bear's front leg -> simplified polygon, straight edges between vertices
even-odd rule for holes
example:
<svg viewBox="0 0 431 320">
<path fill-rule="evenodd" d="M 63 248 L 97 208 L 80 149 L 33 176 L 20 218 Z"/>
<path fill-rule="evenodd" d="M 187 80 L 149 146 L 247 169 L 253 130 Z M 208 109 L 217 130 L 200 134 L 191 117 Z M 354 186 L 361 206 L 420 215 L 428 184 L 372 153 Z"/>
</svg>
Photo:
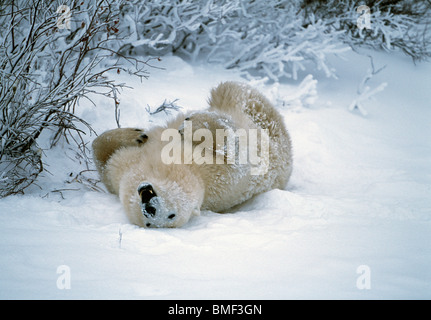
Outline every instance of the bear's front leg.
<svg viewBox="0 0 431 320">
<path fill-rule="evenodd" d="M 135 146 L 143 146 L 148 139 L 148 136 L 141 129 L 135 128 L 119 128 L 111 130 L 105 132 L 99 136 L 93 141 L 92 146 L 96 165 L 99 172 L 101 172 L 101 170 L 112 155 L 117 150 L 122 147 Z"/>
</svg>

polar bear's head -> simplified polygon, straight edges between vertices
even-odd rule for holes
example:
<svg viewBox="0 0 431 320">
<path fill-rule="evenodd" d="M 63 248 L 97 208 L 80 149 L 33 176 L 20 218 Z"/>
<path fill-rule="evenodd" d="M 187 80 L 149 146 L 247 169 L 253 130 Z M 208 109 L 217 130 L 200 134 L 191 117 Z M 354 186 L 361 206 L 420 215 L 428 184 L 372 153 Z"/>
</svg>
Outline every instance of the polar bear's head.
<svg viewBox="0 0 431 320">
<path fill-rule="evenodd" d="M 157 182 L 155 186 L 151 183 L 145 181 L 140 184 L 137 189 L 137 193 L 139 197 L 140 212 L 144 223 L 146 227 L 179 227 L 183 225 L 194 215 L 199 215 L 200 209 L 199 210 L 200 204 L 195 197 L 184 190 L 181 186 L 174 182 L 164 183 Z"/>
<path fill-rule="evenodd" d="M 180 227 L 190 220 L 192 216 L 200 214 L 200 209 L 203 199 L 203 189 L 194 176 L 190 176 L 185 174 L 179 174 L 182 170 L 179 166 L 175 173 L 165 172 L 164 176 L 160 176 L 160 171 L 156 174 L 152 174 L 138 180 L 136 177 L 128 180 L 127 186 L 123 189 L 124 193 L 120 195 L 127 212 L 130 221 L 140 226 L 149 228 Z"/>
</svg>

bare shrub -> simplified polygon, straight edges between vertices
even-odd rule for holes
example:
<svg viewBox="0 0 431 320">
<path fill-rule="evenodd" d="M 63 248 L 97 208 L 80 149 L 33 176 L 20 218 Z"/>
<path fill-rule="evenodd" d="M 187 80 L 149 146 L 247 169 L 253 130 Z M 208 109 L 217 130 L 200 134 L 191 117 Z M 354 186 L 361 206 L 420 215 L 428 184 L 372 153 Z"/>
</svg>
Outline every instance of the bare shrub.
<svg viewBox="0 0 431 320">
<path fill-rule="evenodd" d="M 118 26 L 121 18 L 120 9 L 124 1 L 101 0 L 83 1 L 58 1 L 23 0 L 10 0 L 0 2 L 0 193 L 0 197 L 21 192 L 32 183 L 43 170 L 43 153 L 37 142 L 38 137 L 45 131 L 50 131 L 52 135 L 51 144 L 53 145 L 62 137 L 69 141 L 82 146 L 81 135 L 92 130 L 88 122 L 74 114 L 81 98 L 89 98 L 91 93 L 101 94 L 111 98 L 118 109 L 117 93 L 122 84 L 117 84 L 106 76 L 109 71 L 125 72 L 141 77 L 147 77 L 146 69 L 147 62 L 117 53 L 121 39 Z"/>
</svg>

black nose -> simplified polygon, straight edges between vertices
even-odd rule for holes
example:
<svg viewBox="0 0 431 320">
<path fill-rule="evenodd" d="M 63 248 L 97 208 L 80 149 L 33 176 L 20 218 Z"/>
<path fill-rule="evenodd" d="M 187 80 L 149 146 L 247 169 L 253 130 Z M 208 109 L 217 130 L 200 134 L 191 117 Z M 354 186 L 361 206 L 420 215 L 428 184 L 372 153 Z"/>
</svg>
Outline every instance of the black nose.
<svg viewBox="0 0 431 320">
<path fill-rule="evenodd" d="M 146 183 L 142 183 L 138 188 L 138 193 L 141 198 L 142 203 L 145 204 L 149 202 L 152 198 L 157 196 L 151 184 Z"/>
<path fill-rule="evenodd" d="M 154 217 L 156 214 L 156 209 L 155 207 L 148 204 L 145 205 L 145 210 L 148 215 L 149 213 L 149 215 Z"/>
</svg>

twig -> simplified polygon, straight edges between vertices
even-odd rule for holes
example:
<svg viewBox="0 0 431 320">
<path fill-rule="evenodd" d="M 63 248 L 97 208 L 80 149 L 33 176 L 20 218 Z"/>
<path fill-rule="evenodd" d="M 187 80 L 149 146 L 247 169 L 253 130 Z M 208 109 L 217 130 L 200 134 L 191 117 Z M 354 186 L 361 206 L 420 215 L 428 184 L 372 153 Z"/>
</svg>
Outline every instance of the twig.
<svg viewBox="0 0 431 320">
<path fill-rule="evenodd" d="M 386 81 L 381 84 L 372 90 L 367 84 L 372 78 L 374 76 L 382 71 L 386 66 L 386 65 L 376 70 L 375 68 L 373 59 L 371 55 L 367 55 L 370 60 L 371 68 L 362 80 L 358 86 L 357 92 L 358 96 L 350 105 L 349 108 L 350 111 L 358 110 L 365 117 L 368 113 L 363 106 L 363 102 L 368 100 L 377 93 L 383 91 L 387 85 Z"/>
<path fill-rule="evenodd" d="M 170 114 L 170 110 L 178 111 L 178 110 L 182 108 L 182 107 L 177 105 L 176 102 L 180 99 L 176 99 L 171 102 L 164 100 L 164 101 L 155 111 L 151 112 L 151 107 L 148 105 L 147 104 L 146 110 L 150 115 L 154 115 L 161 112 L 165 112 L 165 114 Z"/>
</svg>

